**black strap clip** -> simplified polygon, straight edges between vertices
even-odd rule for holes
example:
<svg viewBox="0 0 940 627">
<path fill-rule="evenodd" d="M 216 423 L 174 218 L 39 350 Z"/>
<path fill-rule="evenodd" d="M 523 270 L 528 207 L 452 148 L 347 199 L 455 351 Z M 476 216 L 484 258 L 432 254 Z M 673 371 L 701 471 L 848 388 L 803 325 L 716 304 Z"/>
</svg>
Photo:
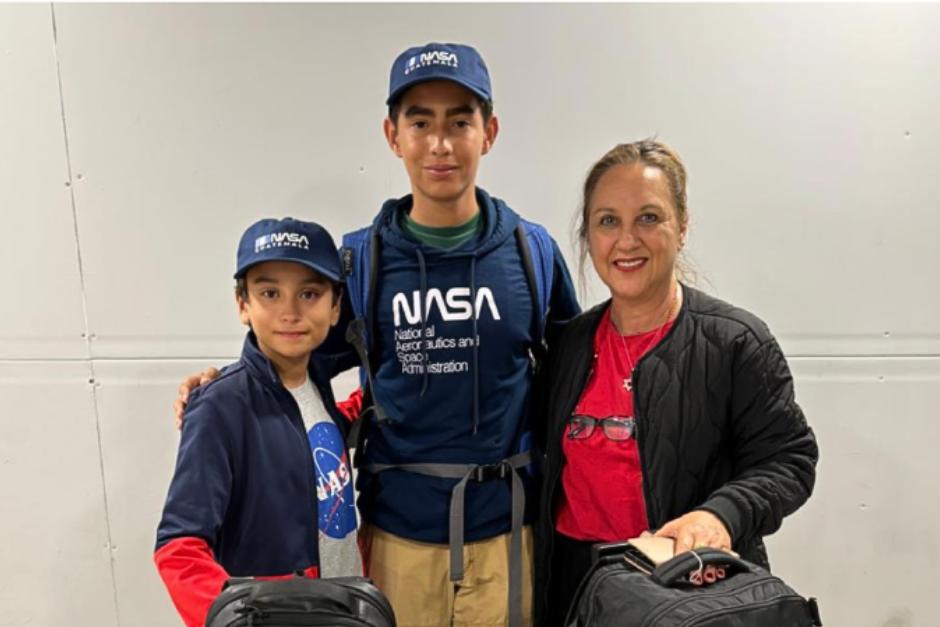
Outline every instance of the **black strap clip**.
<svg viewBox="0 0 940 627">
<path fill-rule="evenodd" d="M 475 482 L 482 482 L 499 479 L 507 479 L 511 470 L 511 466 L 507 461 L 502 461 L 497 463 L 485 465 L 480 465 L 475 468 L 471 477 Z"/>
</svg>

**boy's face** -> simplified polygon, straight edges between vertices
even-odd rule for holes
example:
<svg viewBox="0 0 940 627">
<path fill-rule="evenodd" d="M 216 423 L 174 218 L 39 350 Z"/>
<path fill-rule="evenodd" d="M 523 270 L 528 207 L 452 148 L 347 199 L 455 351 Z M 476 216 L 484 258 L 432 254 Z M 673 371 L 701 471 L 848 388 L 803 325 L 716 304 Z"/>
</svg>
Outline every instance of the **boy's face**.
<svg viewBox="0 0 940 627">
<path fill-rule="evenodd" d="M 480 158 L 490 150 L 498 131 L 498 121 L 494 115 L 484 123 L 476 96 L 469 90 L 451 81 L 441 80 L 420 83 L 407 90 L 402 96 L 397 120 L 386 119 L 384 126 L 386 138 L 393 152 L 402 159 L 409 177 L 413 193 L 433 202 L 444 203 L 453 202 L 473 192 Z"/>
<path fill-rule="evenodd" d="M 246 274 L 248 299 L 236 296 L 241 323 L 251 326 L 257 338 L 259 349 L 276 363 L 306 361 L 310 353 L 324 341 L 331 327 L 337 323 L 340 315 L 340 298 L 334 297 L 332 284 L 313 270 L 299 263 L 284 261 L 270 261 L 251 267 Z"/>
</svg>

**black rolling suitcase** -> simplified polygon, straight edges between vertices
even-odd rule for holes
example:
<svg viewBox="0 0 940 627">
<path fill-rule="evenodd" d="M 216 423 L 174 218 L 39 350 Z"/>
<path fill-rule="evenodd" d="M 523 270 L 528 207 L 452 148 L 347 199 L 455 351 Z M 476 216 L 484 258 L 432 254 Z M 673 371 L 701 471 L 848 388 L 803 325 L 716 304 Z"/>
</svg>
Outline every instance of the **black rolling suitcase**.
<svg viewBox="0 0 940 627">
<path fill-rule="evenodd" d="M 369 579 L 361 577 L 348 577 L 324 579 L 312 579 L 299 576 L 291 579 L 268 581 L 238 578 L 229 580 L 211 607 L 206 622 L 207 627 L 395 627 L 394 614 L 388 601 Z"/>
<path fill-rule="evenodd" d="M 566 627 L 809 627 L 822 625 L 815 599 L 806 600 L 781 580 L 760 567 L 718 550 L 705 549 L 684 553 L 655 566 L 627 542 L 594 547 L 594 565 L 580 585 L 565 623 Z M 690 573 L 700 573 L 709 565 L 723 568 L 724 577 L 706 585 L 696 586 L 689 581 Z"/>
</svg>

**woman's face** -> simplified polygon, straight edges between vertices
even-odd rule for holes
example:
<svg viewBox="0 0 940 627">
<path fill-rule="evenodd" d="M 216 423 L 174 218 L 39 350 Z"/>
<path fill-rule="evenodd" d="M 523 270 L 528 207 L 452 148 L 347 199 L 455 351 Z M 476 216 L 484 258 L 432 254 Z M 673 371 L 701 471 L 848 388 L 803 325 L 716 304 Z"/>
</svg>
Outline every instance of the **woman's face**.
<svg viewBox="0 0 940 627">
<path fill-rule="evenodd" d="M 639 163 L 611 167 L 599 180 L 588 205 L 588 248 L 596 271 L 615 299 L 634 304 L 641 304 L 664 296 L 673 279 L 676 260 L 686 228 L 680 223 L 664 173 L 658 168 Z"/>
</svg>

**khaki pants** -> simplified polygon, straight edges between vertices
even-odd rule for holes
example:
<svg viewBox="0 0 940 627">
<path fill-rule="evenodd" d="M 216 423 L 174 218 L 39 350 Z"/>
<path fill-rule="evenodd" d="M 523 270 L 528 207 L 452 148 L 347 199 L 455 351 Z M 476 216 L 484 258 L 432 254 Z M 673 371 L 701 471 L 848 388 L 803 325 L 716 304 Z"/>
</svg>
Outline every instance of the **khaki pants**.
<svg viewBox="0 0 940 627">
<path fill-rule="evenodd" d="M 508 620 L 508 590 L 510 533 L 482 541 L 466 543 L 464 547 L 464 579 L 455 583 L 449 580 L 449 550 L 447 545 L 416 542 L 386 532 L 371 525 L 363 524 L 358 534 L 368 575 L 389 599 L 396 615 L 398 627 L 505 627 Z M 523 527 L 522 608 L 525 627 L 532 626 L 532 559 L 533 543 L 531 527 Z"/>
</svg>

